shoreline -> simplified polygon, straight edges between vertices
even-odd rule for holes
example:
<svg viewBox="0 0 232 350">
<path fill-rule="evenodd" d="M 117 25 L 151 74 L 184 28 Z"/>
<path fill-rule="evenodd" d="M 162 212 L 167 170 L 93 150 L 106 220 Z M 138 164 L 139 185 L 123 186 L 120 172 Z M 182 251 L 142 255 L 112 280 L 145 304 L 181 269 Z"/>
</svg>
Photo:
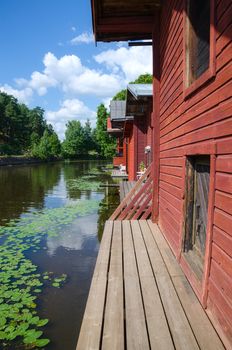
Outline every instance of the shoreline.
<svg viewBox="0 0 232 350">
<path fill-rule="evenodd" d="M 0 156 L 0 167 L 6 166 L 25 165 L 36 164 L 49 163 L 62 161 L 67 160 L 68 162 L 68 159 L 60 158 L 54 159 L 56 158 L 46 160 L 37 158 L 22 156 L 10 156 L 8 157 Z M 94 157 L 90 157 L 80 156 L 79 158 L 73 159 L 69 159 L 70 163 L 72 161 L 78 160 L 80 161 L 91 160 L 101 160 L 110 161 L 110 160 L 99 158 Z"/>
<path fill-rule="evenodd" d="M 38 164 L 45 163 L 51 161 L 48 161 L 36 158 L 31 157 L 17 156 L 10 156 L 8 157 L 0 157 L 0 167 L 3 166 L 10 166 L 19 165 Z M 54 161 L 60 161 L 60 159 L 56 159 L 58 160 L 51 160 Z"/>
</svg>

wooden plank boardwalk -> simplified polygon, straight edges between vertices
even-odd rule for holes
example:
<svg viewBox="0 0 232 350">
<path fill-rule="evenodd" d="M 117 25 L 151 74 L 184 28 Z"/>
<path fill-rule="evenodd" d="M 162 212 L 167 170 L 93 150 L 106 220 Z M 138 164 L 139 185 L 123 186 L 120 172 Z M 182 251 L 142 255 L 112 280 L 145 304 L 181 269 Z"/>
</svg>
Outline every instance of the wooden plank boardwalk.
<svg viewBox="0 0 232 350">
<path fill-rule="evenodd" d="M 148 349 L 165 350 L 220 350 L 225 349 L 221 341 L 194 293 L 157 226 L 149 221 L 142 220 L 126 221 L 107 221 L 104 232 L 98 256 L 87 303 L 77 346 L 77 350 L 97 350 L 101 349 L 110 350 L 128 349 L 133 350 L 144 350 Z"/>
<path fill-rule="evenodd" d="M 122 201 L 131 190 L 134 186 L 136 183 L 136 181 L 121 181 L 120 184 L 120 202 L 122 202 Z"/>
</svg>

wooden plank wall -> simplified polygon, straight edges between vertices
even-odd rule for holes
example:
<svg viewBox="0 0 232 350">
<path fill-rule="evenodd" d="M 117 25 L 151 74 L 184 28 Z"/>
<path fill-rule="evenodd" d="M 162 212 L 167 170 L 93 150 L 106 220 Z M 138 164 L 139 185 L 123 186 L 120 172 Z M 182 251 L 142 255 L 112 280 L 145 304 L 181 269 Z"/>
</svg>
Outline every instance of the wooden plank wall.
<svg viewBox="0 0 232 350">
<path fill-rule="evenodd" d="M 135 117 L 134 122 L 135 126 L 137 129 L 137 145 L 136 149 L 137 157 L 137 161 L 135 166 L 136 168 L 136 172 L 139 171 L 139 166 L 141 162 L 146 163 L 145 150 L 147 139 L 147 116 L 143 116 L 145 117 Z"/>
<path fill-rule="evenodd" d="M 126 146 L 127 140 L 126 136 L 123 141 L 123 155 L 121 157 L 117 157 L 117 156 L 113 158 L 113 164 L 115 167 L 121 165 L 121 164 L 125 166 L 126 166 L 126 152 L 127 144 Z M 118 140 L 117 141 L 118 143 Z"/>
<path fill-rule="evenodd" d="M 136 176 L 135 171 L 134 161 L 135 162 L 134 156 L 135 150 L 135 144 L 134 131 L 134 127 L 133 124 L 130 131 L 128 147 L 128 180 L 131 181 L 135 180 Z"/>
<path fill-rule="evenodd" d="M 232 279 L 232 4 L 231 0 L 215 0 L 216 46 L 216 77 L 184 100 L 183 72 L 184 68 L 184 47 L 183 43 L 184 35 L 183 11 L 184 1 L 180 0 L 164 0 L 161 16 L 160 55 L 161 74 L 160 87 L 160 172 L 159 195 L 159 224 L 177 257 L 179 254 L 183 222 L 183 202 L 185 171 L 185 155 L 188 150 L 201 153 L 205 148 L 205 155 L 210 148 L 215 150 L 216 161 L 215 192 L 212 214 L 213 220 L 212 252 L 210 261 L 207 306 L 219 320 L 228 337 L 232 341 L 232 295 L 231 291 Z"/>
</svg>

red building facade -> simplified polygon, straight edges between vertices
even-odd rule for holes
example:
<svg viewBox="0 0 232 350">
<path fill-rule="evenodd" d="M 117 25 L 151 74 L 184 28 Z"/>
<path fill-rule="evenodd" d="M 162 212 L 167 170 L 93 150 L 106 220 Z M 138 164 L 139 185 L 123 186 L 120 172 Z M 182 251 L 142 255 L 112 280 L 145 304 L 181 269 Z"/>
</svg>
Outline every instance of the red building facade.
<svg viewBox="0 0 232 350">
<path fill-rule="evenodd" d="M 137 174 L 139 171 L 142 163 L 146 168 L 151 163 L 152 157 L 151 149 L 152 141 L 151 113 L 152 111 L 152 84 L 129 84 L 127 92 L 127 97 L 126 101 L 111 101 L 110 110 L 110 117 L 108 121 L 107 129 L 109 133 L 117 138 L 117 142 L 116 157 L 113 158 L 113 166 L 119 166 L 121 165 L 126 166 L 126 170 L 128 174 L 128 180 L 132 181 L 137 179 Z"/>
<path fill-rule="evenodd" d="M 153 43 L 154 78 L 153 85 L 153 110 L 151 124 L 153 128 L 153 174 L 154 178 L 153 201 L 153 220 L 157 222 L 202 304 L 206 308 L 218 331 L 229 349 L 232 345 L 232 163 L 232 2 L 227 0 L 164 0 L 140 2 L 145 6 L 136 6 L 136 1 L 131 1 L 129 5 L 122 9 L 115 0 L 114 7 L 118 9 L 110 26 L 103 25 L 105 12 L 107 18 L 107 1 L 101 12 L 95 13 L 95 34 L 97 40 L 109 41 L 113 40 L 152 39 Z M 93 6 L 100 1 L 95 0 Z M 99 17 L 103 22 L 99 25 Z"/>
</svg>

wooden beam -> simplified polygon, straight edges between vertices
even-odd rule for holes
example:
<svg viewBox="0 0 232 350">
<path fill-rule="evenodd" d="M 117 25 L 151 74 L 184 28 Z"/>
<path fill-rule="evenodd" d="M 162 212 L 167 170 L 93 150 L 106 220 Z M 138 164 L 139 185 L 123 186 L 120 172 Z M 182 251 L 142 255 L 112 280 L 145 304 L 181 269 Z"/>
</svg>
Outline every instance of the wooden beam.
<svg viewBox="0 0 232 350">
<path fill-rule="evenodd" d="M 153 166 L 152 170 L 153 182 L 153 207 L 152 218 L 153 222 L 158 222 L 159 212 L 159 176 L 160 146 L 160 19 L 159 12 L 155 12 L 155 16 L 153 34 L 153 111 L 152 115 L 153 135 Z"/>
<path fill-rule="evenodd" d="M 124 33 L 137 33 L 135 34 L 145 33 L 152 34 L 152 22 L 148 21 L 150 22 L 143 22 L 129 23 L 117 24 L 109 23 L 97 24 L 96 27 L 97 32 L 97 36 L 101 35 L 105 33 L 106 34 L 115 33 L 113 34 L 119 33 L 117 34 Z"/>
<path fill-rule="evenodd" d="M 140 42 L 134 41 L 136 42 L 129 42 L 128 45 L 129 47 L 138 46 L 152 46 L 153 42 L 152 44 L 152 41 L 138 41 Z"/>
</svg>

